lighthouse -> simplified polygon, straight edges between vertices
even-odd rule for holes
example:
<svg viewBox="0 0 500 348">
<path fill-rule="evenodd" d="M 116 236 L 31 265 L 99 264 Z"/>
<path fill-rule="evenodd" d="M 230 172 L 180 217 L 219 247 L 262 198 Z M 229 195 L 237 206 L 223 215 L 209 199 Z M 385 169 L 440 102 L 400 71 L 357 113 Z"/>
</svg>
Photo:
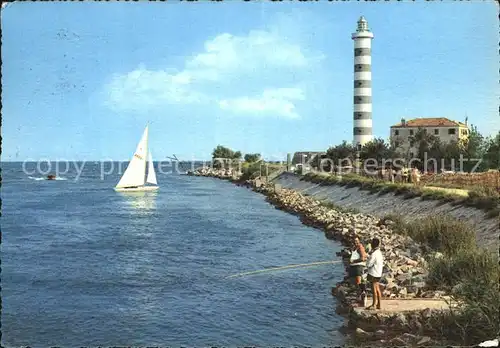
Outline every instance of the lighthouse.
<svg viewBox="0 0 500 348">
<path fill-rule="evenodd" d="M 368 27 L 368 23 L 362 15 L 357 23 L 357 31 L 351 35 L 354 42 L 354 97 L 353 101 L 354 105 L 353 112 L 353 145 L 359 150 L 363 145 L 372 140 L 372 101 L 371 48 L 371 41 L 374 36 Z"/>
</svg>

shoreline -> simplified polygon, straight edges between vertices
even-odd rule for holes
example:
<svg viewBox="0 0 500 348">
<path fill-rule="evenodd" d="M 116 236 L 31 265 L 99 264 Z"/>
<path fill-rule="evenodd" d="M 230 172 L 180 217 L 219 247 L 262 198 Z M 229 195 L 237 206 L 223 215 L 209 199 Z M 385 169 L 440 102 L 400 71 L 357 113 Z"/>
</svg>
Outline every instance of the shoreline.
<svg viewBox="0 0 500 348">
<path fill-rule="evenodd" d="M 298 216 L 303 224 L 323 231 L 326 238 L 339 242 L 344 248 L 337 256 L 341 257 L 346 268 L 346 275 L 331 290 L 332 294 L 337 300 L 336 313 L 346 318 L 346 324 L 338 330 L 347 335 L 347 340 L 352 340 L 358 344 L 425 346 L 442 345 L 447 343 L 432 339 L 426 326 L 432 316 L 438 316 L 447 310 L 448 295 L 445 291 L 429 289 L 425 282 L 428 271 L 424 253 L 428 251 L 426 247 L 419 245 L 409 237 L 396 234 L 391 229 L 392 221 L 385 221 L 369 214 L 353 213 L 323 206 L 319 201 L 292 190 L 283 188 L 279 185 L 259 179 L 249 180 L 240 180 L 236 174 L 223 171 L 206 170 L 202 172 L 195 172 L 190 175 L 212 177 L 230 181 L 236 185 L 249 188 L 266 196 L 266 200 L 276 208 Z M 382 310 L 369 311 L 356 305 L 356 289 L 351 285 L 347 273 L 345 247 L 349 245 L 352 232 L 356 232 L 364 244 L 375 235 L 381 239 L 381 249 L 385 258 L 384 273 L 381 280 L 382 296 Z M 384 309 L 384 304 L 400 304 L 400 309 L 394 310 Z M 435 253 L 436 258 L 441 253 Z"/>
</svg>

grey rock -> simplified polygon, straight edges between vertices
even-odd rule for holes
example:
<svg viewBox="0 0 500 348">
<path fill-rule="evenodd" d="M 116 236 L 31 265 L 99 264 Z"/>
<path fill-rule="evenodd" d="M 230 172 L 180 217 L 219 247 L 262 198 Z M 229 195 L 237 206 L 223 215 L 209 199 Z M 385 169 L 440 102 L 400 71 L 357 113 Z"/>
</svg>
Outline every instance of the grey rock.
<svg viewBox="0 0 500 348">
<path fill-rule="evenodd" d="M 429 319 L 432 315 L 432 310 L 429 308 L 427 308 L 421 312 L 421 315 L 423 319 Z"/>
<path fill-rule="evenodd" d="M 401 337 L 405 342 L 412 343 L 416 342 L 418 339 L 419 338 L 415 335 L 410 333 L 404 333 Z"/>
<path fill-rule="evenodd" d="M 356 336 L 364 338 L 370 337 L 373 336 L 369 333 L 365 331 L 360 328 L 356 328 L 355 332 Z"/>
<path fill-rule="evenodd" d="M 413 282 L 412 285 L 413 286 L 419 289 L 421 288 L 425 288 L 426 284 L 425 282 Z"/>
<path fill-rule="evenodd" d="M 400 282 L 408 281 L 412 279 L 412 275 L 410 274 L 404 273 L 400 273 L 397 277 L 396 275 L 396 279 Z M 402 271 L 400 268 L 399 271 Z"/>
<path fill-rule="evenodd" d="M 407 320 L 404 314 L 403 313 L 400 313 L 396 314 L 393 320 L 393 324 L 398 327 L 405 327 L 407 324 Z"/>
<path fill-rule="evenodd" d="M 390 343 L 390 345 L 399 346 L 406 346 L 407 344 L 408 343 L 404 340 L 398 337 L 397 337 L 395 338 L 394 338 L 389 341 Z"/>
<path fill-rule="evenodd" d="M 417 343 L 418 346 L 422 345 L 429 344 L 431 342 L 431 338 L 427 336 L 423 336 Z"/>
</svg>

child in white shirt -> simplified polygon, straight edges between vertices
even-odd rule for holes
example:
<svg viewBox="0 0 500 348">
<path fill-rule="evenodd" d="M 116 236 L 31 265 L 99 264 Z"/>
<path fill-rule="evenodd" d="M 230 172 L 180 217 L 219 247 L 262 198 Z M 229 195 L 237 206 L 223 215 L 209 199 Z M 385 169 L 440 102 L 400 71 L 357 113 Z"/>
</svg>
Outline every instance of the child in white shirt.
<svg viewBox="0 0 500 348">
<path fill-rule="evenodd" d="M 372 287 L 373 297 L 373 304 L 365 309 L 374 309 L 374 307 L 381 310 L 381 293 L 379 283 L 382 273 L 383 269 L 384 259 L 379 247 L 380 245 L 380 240 L 377 238 L 373 238 L 371 242 L 371 246 L 373 249 L 367 261 L 367 271 L 368 275 L 367 280 L 371 283 Z"/>
</svg>

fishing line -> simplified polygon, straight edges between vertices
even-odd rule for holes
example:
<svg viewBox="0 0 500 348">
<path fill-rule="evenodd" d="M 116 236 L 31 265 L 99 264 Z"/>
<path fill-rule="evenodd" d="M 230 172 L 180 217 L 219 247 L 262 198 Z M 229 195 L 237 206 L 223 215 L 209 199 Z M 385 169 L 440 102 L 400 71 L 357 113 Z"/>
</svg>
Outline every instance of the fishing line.
<svg viewBox="0 0 500 348">
<path fill-rule="evenodd" d="M 278 267 L 270 268 L 254 271 L 240 273 L 232 275 L 225 277 L 225 279 L 233 278 L 241 276 L 249 275 L 268 272 L 286 269 L 299 268 L 304 267 L 308 267 L 320 265 L 329 264 L 341 263 L 343 261 L 341 260 L 335 260 L 333 261 L 326 261 L 316 262 L 304 264 L 298 264 Z"/>
</svg>

